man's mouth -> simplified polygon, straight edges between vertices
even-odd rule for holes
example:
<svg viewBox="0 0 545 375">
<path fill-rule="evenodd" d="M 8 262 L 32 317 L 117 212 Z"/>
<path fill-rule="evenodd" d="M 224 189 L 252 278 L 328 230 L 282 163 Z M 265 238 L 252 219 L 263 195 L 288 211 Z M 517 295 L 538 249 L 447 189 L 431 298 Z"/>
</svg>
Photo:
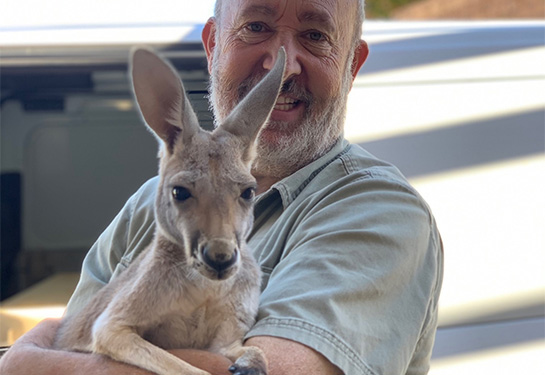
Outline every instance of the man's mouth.
<svg viewBox="0 0 545 375">
<path fill-rule="evenodd" d="M 296 107 L 299 103 L 299 101 L 293 98 L 280 95 L 278 98 L 276 103 L 274 107 L 274 110 L 283 111 L 288 111 Z"/>
</svg>

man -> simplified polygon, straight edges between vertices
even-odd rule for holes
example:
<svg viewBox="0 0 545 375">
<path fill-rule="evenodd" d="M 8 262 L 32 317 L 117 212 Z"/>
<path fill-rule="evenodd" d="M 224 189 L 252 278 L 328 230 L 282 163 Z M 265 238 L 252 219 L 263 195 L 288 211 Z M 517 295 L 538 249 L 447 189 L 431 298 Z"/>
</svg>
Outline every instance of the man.
<svg viewBox="0 0 545 375">
<path fill-rule="evenodd" d="M 270 375 L 293 374 L 334 375 L 427 374 L 437 322 L 437 305 L 442 279 L 442 248 L 435 222 L 426 204 L 393 166 L 378 160 L 357 146 L 350 145 L 342 138 L 347 96 L 353 80 L 368 54 L 367 44 L 360 40 L 364 1 L 348 0 L 219 0 L 216 6 L 215 18 L 210 19 L 202 32 L 211 74 L 211 102 L 219 122 L 274 64 L 278 49 L 283 45 L 287 53 L 285 84 L 269 123 L 259 137 L 257 160 L 252 170 L 259 184 L 254 227 L 248 241 L 265 274 L 257 324 L 247 335 L 247 344 L 261 347 L 268 357 Z M 153 233 L 153 201 L 157 182 L 156 178 L 145 184 L 131 199 L 90 251 L 84 263 L 81 280 L 68 306 L 68 314 L 77 313 L 97 290 L 124 269 L 149 242 Z M 0 367 L 3 373 L 101 373 L 146 373 L 92 354 L 58 352 L 48 349 L 58 323 L 50 321 L 40 325 L 15 344 Z M 225 373 L 228 365 L 224 359 L 205 352 L 179 350 L 177 355 L 216 374 Z"/>
</svg>

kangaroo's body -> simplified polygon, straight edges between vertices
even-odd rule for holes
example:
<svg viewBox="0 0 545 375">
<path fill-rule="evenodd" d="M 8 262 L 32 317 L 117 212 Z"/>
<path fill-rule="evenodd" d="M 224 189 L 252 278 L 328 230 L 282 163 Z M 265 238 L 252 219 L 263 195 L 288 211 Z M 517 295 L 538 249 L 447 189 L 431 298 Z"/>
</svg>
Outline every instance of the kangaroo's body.
<svg viewBox="0 0 545 375">
<path fill-rule="evenodd" d="M 156 232 L 152 244 L 118 277 L 105 286 L 80 313 L 64 318 L 55 341 L 56 348 L 105 354 L 114 359 L 135 365 L 159 374 L 204 375 L 208 374 L 170 354 L 164 349 L 189 348 L 209 350 L 226 356 L 236 363 L 230 370 L 236 374 L 266 375 L 266 360 L 259 348 L 242 346 L 243 336 L 254 323 L 257 311 L 261 276 L 258 266 L 246 247 L 245 239 L 253 223 L 252 204 L 256 183 L 250 172 L 255 140 L 260 129 L 266 122 L 275 103 L 282 81 L 285 57 L 282 49 L 275 67 L 233 111 L 231 115 L 212 133 L 201 130 L 178 77 L 170 66 L 150 51 L 141 49 L 132 54 L 132 77 L 135 95 L 144 119 L 162 143 L 159 187 L 155 204 Z"/>
</svg>

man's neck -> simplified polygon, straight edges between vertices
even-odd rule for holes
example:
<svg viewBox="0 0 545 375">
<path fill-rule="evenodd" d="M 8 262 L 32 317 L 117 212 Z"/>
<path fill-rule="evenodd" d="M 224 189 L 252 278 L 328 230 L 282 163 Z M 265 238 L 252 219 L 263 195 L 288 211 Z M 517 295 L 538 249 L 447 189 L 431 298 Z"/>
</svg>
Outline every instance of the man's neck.
<svg viewBox="0 0 545 375">
<path fill-rule="evenodd" d="M 258 195 L 265 192 L 270 189 L 271 186 L 275 183 L 279 181 L 279 179 L 275 177 L 265 176 L 255 176 L 257 183 L 257 189 L 256 194 Z"/>
</svg>

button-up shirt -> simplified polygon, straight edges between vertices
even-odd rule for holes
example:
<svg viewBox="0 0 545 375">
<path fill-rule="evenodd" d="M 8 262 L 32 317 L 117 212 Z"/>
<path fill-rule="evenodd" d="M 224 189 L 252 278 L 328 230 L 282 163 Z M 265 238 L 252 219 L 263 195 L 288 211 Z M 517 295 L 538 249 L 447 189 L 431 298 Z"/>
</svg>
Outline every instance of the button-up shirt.
<svg viewBox="0 0 545 375">
<path fill-rule="evenodd" d="M 427 374 L 437 323 L 438 301 L 443 275 L 443 249 L 435 221 L 426 203 L 395 167 L 376 158 L 358 146 L 340 139 L 327 154 L 274 185 L 256 199 L 254 227 L 247 241 L 263 272 L 262 292 L 257 322 L 246 337 L 266 335 L 294 340 L 319 352 L 348 375 Z M 84 262 L 80 281 L 67 309 L 67 315 L 83 308 L 92 295 L 131 263 L 134 258 L 150 244 L 154 233 L 153 207 L 159 179 L 154 178 L 142 186 L 131 198 L 90 250 Z"/>
</svg>

